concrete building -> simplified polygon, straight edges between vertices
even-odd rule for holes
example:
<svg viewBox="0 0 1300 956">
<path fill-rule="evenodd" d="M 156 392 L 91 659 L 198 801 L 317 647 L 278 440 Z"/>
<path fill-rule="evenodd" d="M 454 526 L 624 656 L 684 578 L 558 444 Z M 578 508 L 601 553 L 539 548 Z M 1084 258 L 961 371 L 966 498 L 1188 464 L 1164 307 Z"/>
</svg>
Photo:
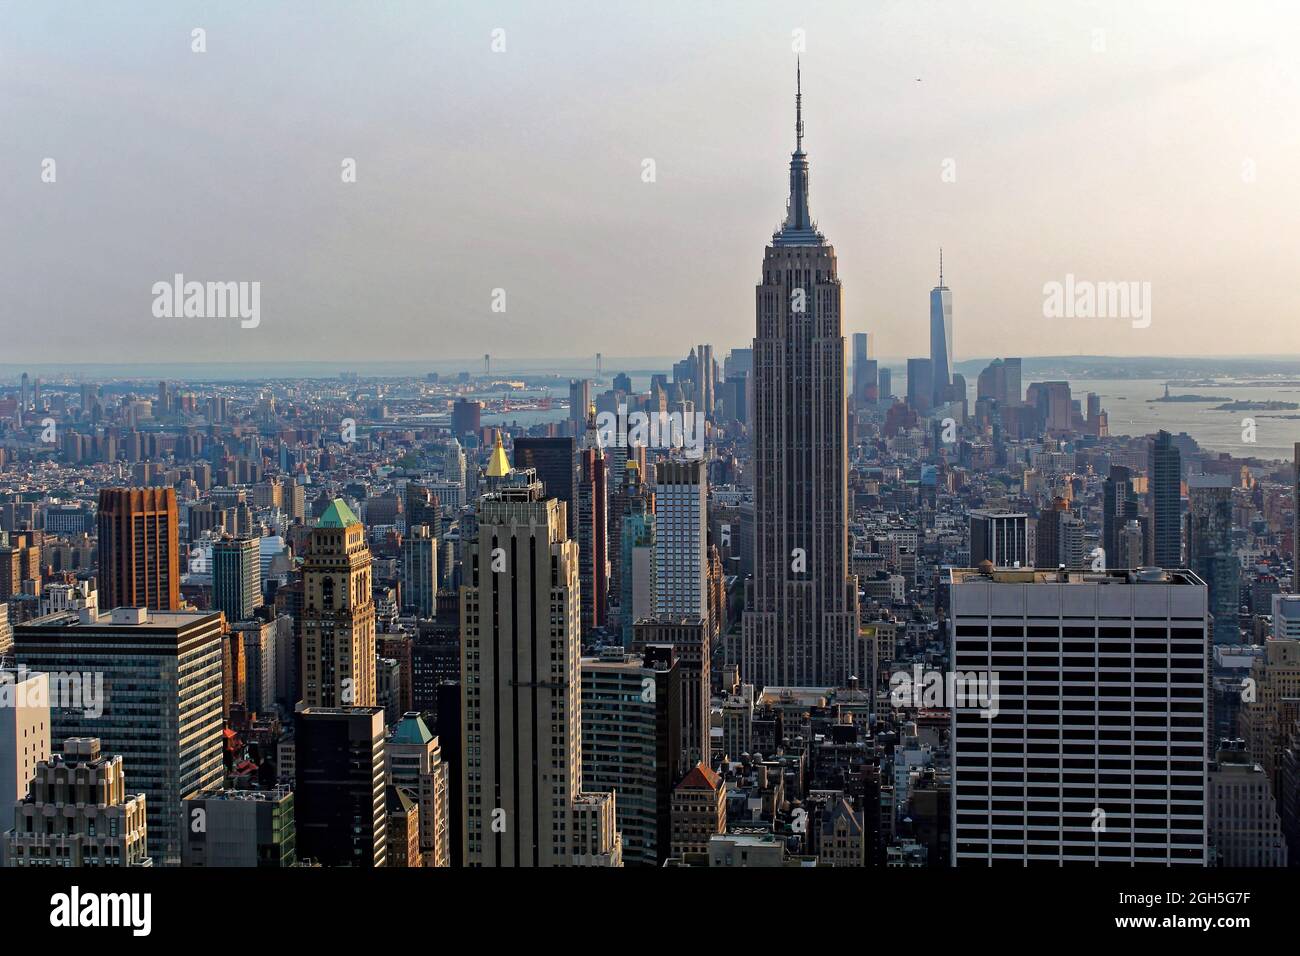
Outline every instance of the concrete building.
<svg viewBox="0 0 1300 956">
<path fill-rule="evenodd" d="M 50 687 L 49 675 L 20 669 L 0 669 L 0 812 L 6 813 L 14 803 L 25 798 L 38 765 L 49 758 L 51 750 Z M 0 817 L 1 826 L 5 817 Z"/>
<path fill-rule="evenodd" d="M 13 828 L 3 835 L 0 861 L 7 867 L 112 867 L 153 865 L 148 849 L 147 799 L 144 794 L 127 792 L 122 756 L 102 754 L 98 738 L 67 738 L 61 755 L 49 756 L 38 764 L 28 796 L 5 809 L 12 811 Z"/>
<path fill-rule="evenodd" d="M 187 821 L 183 845 L 183 865 L 187 867 L 238 868 L 266 867 L 270 868 L 293 867 L 297 861 L 294 795 L 287 786 L 263 790 L 241 790 L 214 788 L 185 798 L 183 818 Z"/>
<path fill-rule="evenodd" d="M 1158 571 L 1090 573 L 1069 571 L 948 569 L 943 576 L 951 594 L 950 647 L 952 666 L 963 682 L 945 690 L 952 713 L 953 864 L 958 866 L 1098 864 L 1206 865 L 1207 620 L 1205 587 L 1192 573 Z"/>
<path fill-rule="evenodd" d="M 621 865 L 621 843 L 615 824 L 614 794 L 582 792 L 582 713 L 580 663 L 581 614 L 577 544 L 568 537 L 566 507 L 556 499 L 544 499 L 534 472 L 524 471 L 479 501 L 477 536 L 467 551 L 466 583 L 461 600 L 461 653 L 464 849 L 466 866 Z"/>
<path fill-rule="evenodd" d="M 308 707 L 373 707 L 377 702 L 375 678 L 375 612 L 371 588 L 371 553 L 366 541 L 365 527 L 341 498 L 333 500 L 311 532 L 309 550 L 303 566 L 304 594 L 300 649 L 302 661 L 302 698 Z"/>
<path fill-rule="evenodd" d="M 1288 858 L 1288 850 L 1271 784 L 1262 767 L 1250 759 L 1243 740 L 1222 741 L 1209 771 L 1207 789 L 1209 837 L 1218 865 L 1232 867 L 1286 867 Z"/>
</svg>

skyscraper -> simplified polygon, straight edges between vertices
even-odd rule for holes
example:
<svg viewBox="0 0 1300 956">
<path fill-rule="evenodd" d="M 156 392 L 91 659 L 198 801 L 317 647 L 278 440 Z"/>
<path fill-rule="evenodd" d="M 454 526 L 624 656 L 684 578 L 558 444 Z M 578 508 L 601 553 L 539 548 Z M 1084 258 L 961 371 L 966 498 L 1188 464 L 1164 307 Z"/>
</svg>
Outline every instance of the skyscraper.
<svg viewBox="0 0 1300 956">
<path fill-rule="evenodd" d="M 1129 521 L 1136 520 L 1138 516 L 1137 500 L 1132 488 L 1130 468 L 1112 464 L 1103 488 L 1103 513 L 1102 546 L 1104 550 L 1105 567 L 1122 568 L 1129 566 L 1127 562 L 1128 555 L 1120 543 L 1120 534 Z"/>
<path fill-rule="evenodd" d="M 609 513 L 608 474 L 606 460 L 597 435 L 593 408 L 579 453 L 578 530 L 581 594 L 583 610 L 582 627 L 584 635 L 607 624 L 609 578 L 609 541 L 608 537 Z"/>
<path fill-rule="evenodd" d="M 228 535 L 213 543 L 212 563 L 213 606 L 226 614 L 227 621 L 233 623 L 251 618 L 256 608 L 262 604 L 259 544 L 260 538 L 236 538 Z"/>
<path fill-rule="evenodd" d="M 950 569 L 943 573 L 951 589 L 950 654 L 965 687 L 953 686 L 952 713 L 952 861 L 955 866 L 1102 864 L 1205 865 L 1207 855 L 1205 797 L 1207 702 L 1205 590 L 1193 574 L 1157 570 L 1093 572 Z"/>
<path fill-rule="evenodd" d="M 376 704 L 375 663 L 375 611 L 371 591 L 371 553 L 367 544 L 364 526 L 341 498 L 332 501 L 312 531 L 303 570 L 304 590 L 301 648 L 303 701 L 310 707 L 370 707 Z"/>
<path fill-rule="evenodd" d="M 834 250 L 816 228 L 808 207 L 809 164 L 803 148 L 802 97 L 797 75 L 796 110 L 796 147 L 789 166 L 789 196 L 786 219 L 766 249 L 756 296 L 756 332 L 754 340 L 754 579 L 743 623 L 742 675 L 753 684 L 834 685 L 847 681 L 858 616 L 856 582 L 849 573 L 844 342 L 841 329 L 841 289 Z"/>
<path fill-rule="evenodd" d="M 1187 566 L 1196 573 L 1207 586 L 1209 611 L 1212 621 L 1213 644 L 1237 644 L 1242 640 L 1238 623 L 1239 595 L 1239 563 L 1232 544 L 1232 484 L 1228 476 L 1214 475 L 1189 476 L 1189 508 L 1187 516 Z"/>
<path fill-rule="evenodd" d="M 907 386 L 906 401 L 916 412 L 923 413 L 929 411 L 933 404 L 933 373 L 931 360 L 926 358 L 908 358 L 907 363 Z"/>
<path fill-rule="evenodd" d="M 1152 565 L 1164 568 L 1176 568 L 1182 565 L 1181 542 L 1181 455 L 1169 432 L 1160 429 L 1153 441 L 1149 461 L 1149 477 L 1151 516 L 1150 556 Z"/>
<path fill-rule="evenodd" d="M 539 481 L 503 486 L 480 499 L 476 540 L 468 556 L 461 606 L 462 649 L 464 854 L 466 866 L 621 865 L 621 844 L 615 822 L 615 794 L 582 791 L 580 608 L 577 544 L 566 533 L 565 505 L 553 499 L 543 499 Z"/>
<path fill-rule="evenodd" d="M 951 291 L 944 285 L 942 254 L 940 249 L 939 260 L 939 284 L 930 292 L 930 352 L 931 404 L 935 407 L 945 404 L 949 401 L 948 393 L 953 374 L 952 354 L 953 338 Z"/>
<path fill-rule="evenodd" d="M 98 506 L 98 566 L 99 606 L 108 611 L 116 607 L 146 607 L 157 610 L 177 610 L 180 606 L 180 585 L 177 500 L 174 488 L 106 488 L 100 490 Z"/>
<path fill-rule="evenodd" d="M 576 438 L 572 436 L 558 437 L 518 437 L 513 442 L 513 464 L 516 469 L 536 469 L 537 478 L 543 483 L 545 497 L 557 499 L 565 504 L 568 517 L 567 535 L 576 540 L 578 515 L 578 471 Z"/>
<path fill-rule="evenodd" d="M 437 554 L 438 542 L 428 525 L 417 525 L 409 528 L 407 534 L 402 540 L 400 578 L 402 589 L 402 606 L 414 611 L 420 618 L 430 618 L 434 616 L 438 586 Z"/>
<path fill-rule="evenodd" d="M 1293 469 L 1294 475 L 1292 500 L 1293 504 L 1293 550 L 1292 554 L 1293 570 L 1292 590 L 1300 594 L 1300 440 L 1294 444 L 1293 453 Z"/>
<path fill-rule="evenodd" d="M 706 618 L 709 611 L 707 597 L 707 479 L 703 460 L 659 461 L 655 466 L 655 561 L 656 615 Z"/>
<path fill-rule="evenodd" d="M 82 675 L 83 694 L 73 706 L 51 707 L 51 733 L 54 738 L 99 737 L 104 753 L 121 754 L 133 788 L 147 795 L 148 844 L 155 866 L 180 865 L 182 854 L 181 800 L 197 791 L 219 785 L 222 780 L 222 617 L 216 612 L 184 611 L 147 611 L 143 608 L 119 608 L 109 612 L 62 612 L 40 617 L 15 629 L 15 657 L 28 670 Z M 92 675 L 103 680 L 97 704 L 86 692 Z"/>
<path fill-rule="evenodd" d="M 388 855 L 385 790 L 386 741 L 383 709 L 376 707 L 353 707 L 308 707 L 295 714 L 295 816 L 297 852 L 300 859 L 311 859 L 324 866 L 385 867 Z"/>
</svg>

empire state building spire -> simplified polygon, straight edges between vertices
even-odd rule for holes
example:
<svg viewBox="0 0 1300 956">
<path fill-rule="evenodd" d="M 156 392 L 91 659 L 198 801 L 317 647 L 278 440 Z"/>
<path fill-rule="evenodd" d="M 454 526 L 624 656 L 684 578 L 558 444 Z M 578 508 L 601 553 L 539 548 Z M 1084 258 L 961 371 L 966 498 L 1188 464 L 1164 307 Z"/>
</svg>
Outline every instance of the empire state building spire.
<svg viewBox="0 0 1300 956">
<path fill-rule="evenodd" d="M 797 59 L 796 72 L 796 149 L 792 154 L 790 164 L 790 191 L 787 206 L 787 214 L 780 230 L 774 234 L 774 245 L 821 245 L 825 238 L 816 230 L 810 214 L 808 201 L 809 169 L 807 158 L 802 145 L 804 130 L 802 114 L 801 65 Z"/>
</svg>

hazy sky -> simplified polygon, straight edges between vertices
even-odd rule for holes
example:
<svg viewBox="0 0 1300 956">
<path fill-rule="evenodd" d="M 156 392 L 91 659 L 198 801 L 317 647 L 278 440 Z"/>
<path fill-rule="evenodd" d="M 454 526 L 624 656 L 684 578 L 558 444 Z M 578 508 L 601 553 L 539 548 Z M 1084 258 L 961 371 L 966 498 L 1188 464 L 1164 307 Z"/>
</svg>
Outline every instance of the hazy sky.
<svg viewBox="0 0 1300 956">
<path fill-rule="evenodd" d="M 794 30 L 806 31 L 803 71 L 812 212 L 836 249 L 844 288 L 845 334 L 867 329 L 881 358 L 928 352 L 927 302 L 941 244 L 953 298 L 956 360 L 1003 354 L 1300 354 L 1300 58 L 1300 4 L 1256 2 L 731 2 L 519 2 L 80 3 L 0 1 L 0 362 L 442 358 L 684 354 L 695 341 L 725 349 L 749 344 L 762 249 L 784 212 L 793 135 Z M 1089 280 L 1150 282 L 1152 323 L 1043 318 L 1044 284 L 1070 275 Z M 154 318 L 152 286 L 178 273 L 193 281 L 260 281 L 261 325 L 244 330 L 237 319 Z M 206 29 L 206 53 L 191 52 L 193 28 Z M 342 182 L 343 159 L 356 160 L 357 182 Z M 41 182 L 44 159 L 55 160 L 56 182 Z M 495 288 L 505 289 L 506 312 L 491 311 Z M 493 30 L 504 30 L 505 52 L 492 52 Z M 655 160 L 655 182 L 643 182 L 644 159 Z"/>
</svg>

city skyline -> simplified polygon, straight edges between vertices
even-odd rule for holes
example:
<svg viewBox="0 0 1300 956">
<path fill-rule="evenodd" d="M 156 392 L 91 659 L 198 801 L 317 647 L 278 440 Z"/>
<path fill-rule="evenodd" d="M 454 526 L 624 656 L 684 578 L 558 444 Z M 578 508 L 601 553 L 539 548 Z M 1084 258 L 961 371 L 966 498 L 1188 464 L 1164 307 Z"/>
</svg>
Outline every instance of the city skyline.
<svg viewBox="0 0 1300 956">
<path fill-rule="evenodd" d="M 428 354 L 452 340 L 472 356 L 507 343 L 520 355 L 544 353 L 556 336 L 589 340 L 591 351 L 664 354 L 697 337 L 691 313 L 709 303 L 715 342 L 745 342 L 745 236 L 771 228 L 775 191 L 761 159 L 780 143 L 790 62 L 801 52 L 820 171 L 812 194 L 841 197 L 821 212 L 846 264 L 845 332 L 870 331 L 884 356 L 926 354 L 926 299 L 938 246 L 947 249 L 946 275 L 960 304 L 953 359 L 968 360 L 971 341 L 996 354 L 1060 354 L 1063 339 L 1104 343 L 1113 355 L 1214 355 L 1300 349 L 1293 302 L 1282 295 L 1293 249 L 1251 237 L 1277 234 L 1297 186 L 1277 173 L 1294 144 L 1288 129 L 1300 92 L 1283 44 L 1300 24 L 1292 11 L 1165 8 L 1033 10 L 1009 2 L 985 12 L 890 7 L 867 14 L 841 3 L 793 14 L 775 5 L 748 8 L 742 23 L 677 5 L 635 26 L 599 7 L 577 4 L 573 19 L 521 9 L 469 15 L 438 27 L 418 5 L 398 5 L 384 22 L 367 23 L 335 8 L 314 9 L 316 30 L 296 30 L 288 12 L 169 8 L 145 22 L 84 7 L 12 10 L 16 36 L 60 36 L 60 44 L 0 42 L 0 55 L 23 79 L 5 100 L 22 151 L 10 151 L 0 198 L 24 226 L 0 240 L 11 361 L 49 356 L 42 317 L 66 328 L 59 349 L 68 359 L 159 360 L 174 329 L 197 359 L 292 349 L 300 359 Z M 261 282 L 261 315 L 255 328 L 234 319 L 155 318 L 151 288 L 180 274 L 199 282 Z M 1044 287 L 1074 277 L 1087 282 L 1150 282 L 1152 323 L 1044 318 Z M 709 222 L 716 267 L 703 273 L 675 251 L 683 224 Z M 285 76 L 279 63 L 344 62 L 345 71 Z M 1224 337 L 1222 324 L 1246 309 L 1259 336 Z M 88 337 L 107 322 L 117 334 L 92 348 Z M 651 62 L 663 81 L 647 87 L 637 67 Z M 192 51 L 191 30 L 205 29 L 205 52 Z M 276 89 L 273 97 L 252 96 L 252 83 Z M 505 290 L 505 312 L 493 312 L 496 289 Z M 616 278 L 573 284 L 573 274 Z M 729 25 L 725 48 L 710 42 Z M 47 158 L 58 174 L 43 182 Z"/>
</svg>

